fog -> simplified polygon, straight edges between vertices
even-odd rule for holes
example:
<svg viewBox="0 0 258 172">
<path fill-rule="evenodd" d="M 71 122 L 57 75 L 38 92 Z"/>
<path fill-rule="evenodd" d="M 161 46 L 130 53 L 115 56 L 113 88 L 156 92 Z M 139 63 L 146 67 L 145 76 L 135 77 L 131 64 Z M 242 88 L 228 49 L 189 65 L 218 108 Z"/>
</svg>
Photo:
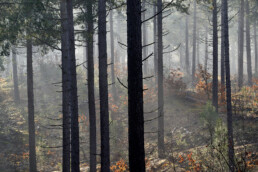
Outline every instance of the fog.
<svg viewBox="0 0 258 172">
<path fill-rule="evenodd" d="M 156 0 L 98 1 L 64 0 L 60 1 L 54 0 L 12 0 L 8 2 L 0 0 L 1 15 L 0 20 L 0 138 L 0 171 L 5 172 L 22 171 L 41 172 L 99 171 L 168 172 L 189 171 L 193 172 L 258 171 L 257 143 L 258 87 L 258 55 L 257 36 L 258 4 L 257 0 L 176 0 L 168 1 Z"/>
</svg>

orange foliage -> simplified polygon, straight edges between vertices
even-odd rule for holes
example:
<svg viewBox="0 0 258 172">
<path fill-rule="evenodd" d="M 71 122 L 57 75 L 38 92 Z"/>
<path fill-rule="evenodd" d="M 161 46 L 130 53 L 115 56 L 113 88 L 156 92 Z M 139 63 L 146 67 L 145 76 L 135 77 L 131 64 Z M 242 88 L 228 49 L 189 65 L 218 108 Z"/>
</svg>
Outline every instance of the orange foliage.
<svg viewBox="0 0 258 172">
<path fill-rule="evenodd" d="M 110 167 L 111 171 L 114 172 L 125 172 L 129 171 L 129 167 L 128 166 L 123 159 L 121 159 L 117 162 L 116 163 L 116 164 Z"/>
<path fill-rule="evenodd" d="M 207 95 L 208 100 L 210 95 L 211 95 L 212 89 L 212 83 L 211 81 L 212 75 L 207 71 L 200 65 L 199 69 L 196 73 L 195 75 L 197 79 L 196 89 L 197 93 L 199 93 L 201 96 L 206 95 Z"/>
<path fill-rule="evenodd" d="M 196 159 L 195 161 L 192 157 L 192 153 L 188 153 L 190 154 L 187 154 L 187 158 L 186 158 L 188 161 L 189 169 L 191 169 L 187 171 L 189 172 L 200 172 L 201 170 L 201 165 L 200 163 L 196 163 Z M 183 156 L 181 155 L 179 155 L 179 161 L 177 162 L 182 163 L 185 161 L 185 160 Z"/>
<path fill-rule="evenodd" d="M 166 78 L 165 82 L 166 86 L 170 92 L 171 90 L 173 94 L 179 94 L 185 91 L 186 87 L 186 85 L 183 81 L 183 73 L 179 70 L 181 69 L 171 69 L 170 75 Z"/>
<path fill-rule="evenodd" d="M 181 163 L 185 160 L 184 159 L 182 155 L 179 155 L 179 159 L 181 159 L 177 162 Z"/>
</svg>

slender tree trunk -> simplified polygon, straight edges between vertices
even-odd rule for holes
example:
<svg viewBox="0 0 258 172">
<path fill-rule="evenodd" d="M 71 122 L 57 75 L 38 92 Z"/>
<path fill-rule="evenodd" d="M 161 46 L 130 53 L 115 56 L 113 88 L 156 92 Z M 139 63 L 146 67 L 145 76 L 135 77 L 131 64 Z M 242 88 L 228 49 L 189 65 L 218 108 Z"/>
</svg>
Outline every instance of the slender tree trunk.
<svg viewBox="0 0 258 172">
<path fill-rule="evenodd" d="M 197 14 L 196 9 L 196 0 L 194 0 L 194 20 L 193 35 L 193 51 L 192 66 L 192 81 L 194 84 L 195 78 L 196 62 L 196 12 Z"/>
<path fill-rule="evenodd" d="M 33 80 L 33 69 L 32 50 L 32 41 L 29 39 L 27 39 L 27 83 L 28 109 L 28 114 L 29 132 L 29 158 L 30 172 L 37 172 L 36 155 L 36 151 L 35 134 L 35 130 L 34 111 L 34 99 Z"/>
<path fill-rule="evenodd" d="M 158 108 L 159 106 L 158 113 L 158 154 L 159 158 L 164 158 L 164 102 L 163 83 L 163 43 L 162 32 L 163 28 L 162 21 L 162 0 L 158 0 L 157 7 L 158 5 L 158 12 L 160 12 L 158 15 L 157 19 L 158 25 Z"/>
<path fill-rule="evenodd" d="M 217 112 L 218 112 L 218 41 L 217 24 L 217 1 L 215 0 L 213 0 L 213 81 L 212 90 L 213 94 L 212 99 L 213 106 L 215 107 Z"/>
<path fill-rule="evenodd" d="M 116 103 L 117 99 L 117 95 L 115 83 L 115 67 L 114 52 L 114 41 L 113 26 L 113 10 L 111 10 L 110 13 L 110 22 L 109 20 L 110 24 L 110 37 L 111 53 L 111 73 L 112 87 L 112 91 L 113 99 Z"/>
<path fill-rule="evenodd" d="M 6 65 L 4 73 L 5 71 L 5 76 L 7 79 L 10 75 L 10 59 L 9 61 L 10 57 L 9 55 L 6 61 Z"/>
<path fill-rule="evenodd" d="M 62 48 L 62 69 L 63 103 L 63 171 L 68 172 L 70 171 L 70 142 L 71 144 L 71 172 L 80 172 L 79 165 L 80 161 L 79 160 L 79 134 L 78 113 L 78 109 L 77 86 L 76 68 L 75 51 L 74 37 L 73 16 L 73 8 L 71 0 L 61 0 L 61 16 L 62 20 L 61 24 L 62 28 L 62 42 L 61 40 Z M 71 142 L 69 141 L 71 137 Z"/>
<path fill-rule="evenodd" d="M 78 106 L 77 85 L 76 68 L 75 47 L 74 32 L 73 11 L 73 1 L 71 0 L 67 0 L 67 10 L 68 18 L 69 42 L 69 58 L 71 77 L 70 75 L 71 80 L 69 89 L 70 88 L 71 89 L 70 94 L 70 101 L 69 103 L 71 107 L 71 166 L 72 172 L 79 172 L 80 170 L 80 162 L 79 141 L 79 133 L 78 112 Z"/>
<path fill-rule="evenodd" d="M 143 46 L 147 45 L 147 33 L 146 22 L 143 22 L 142 25 L 142 32 Z M 146 17 L 146 9 L 147 11 L 146 4 L 146 0 L 143 0 L 142 5 L 142 21 L 144 21 Z M 148 60 L 146 60 L 142 63 L 144 63 L 144 74 L 146 75 L 148 72 Z M 143 58 L 144 60 L 147 56 L 147 47 L 143 47 Z"/>
<path fill-rule="evenodd" d="M 17 54 L 15 46 L 13 46 L 12 49 L 12 60 L 13 72 L 13 76 L 14 92 L 14 100 L 16 104 L 19 104 L 20 103 L 20 99 L 19 86 L 18 80 L 17 65 Z"/>
<path fill-rule="evenodd" d="M 184 55 L 183 50 L 184 50 L 182 45 L 181 47 L 180 45 L 180 66 L 181 72 L 184 68 Z"/>
<path fill-rule="evenodd" d="M 197 68 L 199 68 L 200 60 L 200 40 L 199 42 L 200 37 L 199 28 L 197 31 L 197 41 L 196 39 L 197 43 L 196 42 L 197 46 L 197 57 L 196 61 L 197 65 Z"/>
<path fill-rule="evenodd" d="M 97 146 L 96 137 L 96 116 L 95 103 L 94 82 L 94 55 L 93 57 L 94 51 L 94 36 L 93 15 L 92 8 L 93 4 L 91 0 L 86 2 L 87 15 L 86 16 L 86 21 L 88 28 L 87 33 L 87 60 L 88 80 L 88 96 L 89 116 L 90 136 L 90 172 L 95 172 L 96 170 L 96 144 Z"/>
<path fill-rule="evenodd" d="M 256 77 L 258 74 L 258 57 L 257 42 L 257 35 L 256 22 L 254 22 L 254 43 L 255 57 L 255 71 Z"/>
<path fill-rule="evenodd" d="M 127 63 L 128 69 L 128 99 L 129 135 L 129 167 L 130 171 L 145 172 L 145 161 L 144 138 L 144 124 L 143 101 L 143 84 L 142 77 L 143 79 L 142 64 L 142 44 L 141 37 L 142 39 L 141 30 L 141 0 L 127 0 L 127 29 L 128 59 Z"/>
<path fill-rule="evenodd" d="M 104 172 L 110 171 L 110 155 L 109 136 L 109 119 L 108 98 L 108 82 L 107 75 L 108 77 L 107 70 L 107 54 L 106 33 L 106 0 L 99 0 L 98 3 L 98 32 L 99 58 L 99 86 L 100 104 L 100 108 L 101 130 L 101 171 Z"/>
<path fill-rule="evenodd" d="M 239 88 L 242 88 L 243 84 L 243 61 L 244 45 L 244 0 L 241 0 L 239 16 L 238 34 L 238 84 Z"/>
<path fill-rule="evenodd" d="M 224 32 L 223 19 L 224 21 L 223 17 L 225 16 L 222 15 L 223 11 L 223 5 L 221 8 L 221 88 L 222 94 L 224 93 L 225 85 L 225 47 L 223 46 L 224 38 Z"/>
<path fill-rule="evenodd" d="M 229 40 L 228 21 L 228 5 L 227 0 L 223 0 L 222 2 L 223 8 L 223 12 L 224 18 L 223 22 L 224 30 L 224 42 L 222 46 L 226 47 L 225 48 L 225 60 L 226 78 L 226 86 L 227 104 L 227 120 L 228 138 L 228 151 L 229 163 L 229 167 L 231 172 L 234 172 L 234 147 L 233 134 L 232 117 L 232 113 L 231 94 L 231 85 L 230 74 L 229 47 Z"/>
<path fill-rule="evenodd" d="M 205 31 L 205 36 L 206 34 L 205 39 L 205 59 L 204 66 L 204 70 L 207 71 L 208 61 L 208 55 L 209 57 L 208 50 L 208 29 L 206 26 Z"/>
<path fill-rule="evenodd" d="M 153 29 L 154 27 L 153 34 L 154 50 L 154 67 L 155 75 L 157 75 L 157 70 L 158 72 L 157 68 L 158 64 L 157 66 L 157 18 L 156 15 L 153 19 Z M 154 16 L 157 12 L 157 6 L 156 2 L 157 4 L 156 0 L 152 3 L 154 3 L 153 6 L 153 14 Z"/>
<path fill-rule="evenodd" d="M 190 67 L 189 64 L 189 34 L 188 19 L 188 14 L 186 17 L 186 25 L 185 29 L 186 33 L 185 35 L 186 47 L 185 64 L 186 71 L 188 75 L 190 74 L 189 67 Z"/>
<path fill-rule="evenodd" d="M 69 96 L 68 89 L 69 91 L 68 82 L 69 80 L 68 75 L 69 75 L 67 70 L 68 66 L 67 62 L 69 51 L 68 46 L 69 48 L 68 41 L 68 37 L 67 24 L 68 26 L 67 14 L 66 5 L 67 5 L 65 0 L 62 0 L 60 6 L 61 10 L 62 26 L 61 45 L 62 49 L 62 102 L 63 122 L 63 155 L 62 164 L 63 172 L 70 172 L 70 134 L 71 136 L 70 129 L 70 124 L 69 103 Z"/>
<path fill-rule="evenodd" d="M 246 4 L 245 2 L 246 8 L 246 44 L 247 60 L 247 67 L 248 81 L 248 85 L 251 86 L 252 86 L 252 72 L 251 55 L 251 47 L 250 34 L 250 30 L 249 15 L 250 11 L 249 8 L 249 4 L 248 0 L 246 0 Z"/>
</svg>

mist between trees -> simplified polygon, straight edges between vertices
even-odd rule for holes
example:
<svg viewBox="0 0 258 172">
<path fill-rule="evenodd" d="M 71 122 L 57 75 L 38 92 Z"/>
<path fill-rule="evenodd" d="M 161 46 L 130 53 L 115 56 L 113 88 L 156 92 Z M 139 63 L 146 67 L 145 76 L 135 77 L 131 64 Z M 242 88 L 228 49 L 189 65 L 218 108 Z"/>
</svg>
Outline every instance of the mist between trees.
<svg viewBox="0 0 258 172">
<path fill-rule="evenodd" d="M 258 170 L 257 136 L 258 98 L 258 61 L 257 42 L 258 0 L 252 0 L 106 0 L 0 0 L 0 122 L 0 171 L 6 172 L 21 171 L 63 172 L 96 171 L 108 172 L 181 171 L 196 172 L 200 171 L 215 172 L 233 171 L 246 172 Z"/>
</svg>

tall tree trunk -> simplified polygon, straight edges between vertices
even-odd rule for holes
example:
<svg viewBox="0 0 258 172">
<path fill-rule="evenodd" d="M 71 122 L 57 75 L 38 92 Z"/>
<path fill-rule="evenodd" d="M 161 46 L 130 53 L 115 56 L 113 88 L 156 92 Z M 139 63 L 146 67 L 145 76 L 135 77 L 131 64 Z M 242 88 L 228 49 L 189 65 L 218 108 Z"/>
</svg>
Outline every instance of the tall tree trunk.
<svg viewBox="0 0 258 172">
<path fill-rule="evenodd" d="M 184 51 L 183 46 L 180 46 L 180 53 L 179 51 L 180 55 L 180 66 L 181 72 L 184 68 L 184 56 L 183 49 Z"/>
<path fill-rule="evenodd" d="M 223 11 L 223 5 L 221 8 L 221 89 L 222 93 L 221 91 L 222 95 L 224 93 L 225 83 L 225 47 L 223 46 L 224 38 L 224 32 L 223 19 L 224 21 L 223 17 L 225 16 L 222 15 Z"/>
<path fill-rule="evenodd" d="M 189 67 L 190 67 L 189 64 L 189 34 L 188 19 L 188 14 L 186 17 L 186 23 L 185 32 L 186 30 L 185 38 L 186 46 L 185 51 L 186 49 L 185 56 L 185 68 L 188 75 L 190 74 Z"/>
<path fill-rule="evenodd" d="M 213 105 L 216 109 L 217 113 L 218 111 L 218 41 L 217 24 L 217 1 L 215 0 L 213 0 L 213 76 L 212 93 L 213 93 L 212 100 Z"/>
<path fill-rule="evenodd" d="M 71 75 L 70 77 L 71 79 L 70 86 L 71 90 L 70 93 L 70 97 L 71 113 L 71 166 L 72 172 L 79 172 L 80 170 L 80 162 L 79 141 L 79 133 L 78 112 L 78 106 L 77 85 L 76 67 L 75 48 L 74 32 L 73 11 L 73 1 L 71 0 L 67 0 L 67 9 L 68 19 L 69 39 L 69 59 Z"/>
<path fill-rule="evenodd" d="M 258 74 L 258 57 L 257 42 L 257 33 L 256 24 L 256 20 L 254 23 L 254 43 L 255 57 L 255 71 L 256 77 Z"/>
<path fill-rule="evenodd" d="M 147 33 L 146 22 L 143 22 L 142 25 L 142 32 L 143 46 L 147 45 Z M 146 9 L 147 11 L 146 4 L 146 0 L 143 0 L 142 5 L 142 21 L 145 21 L 146 15 Z M 146 60 L 142 63 L 144 63 L 144 74 L 146 75 L 148 72 L 148 60 Z M 143 58 L 144 60 L 147 56 L 147 47 L 143 47 Z"/>
<path fill-rule="evenodd" d="M 110 22 L 109 20 L 110 24 L 110 37 L 111 53 L 111 72 L 112 88 L 112 93 L 114 102 L 118 101 L 117 100 L 117 95 L 115 83 L 115 67 L 114 52 L 114 41 L 113 26 L 113 10 L 111 10 L 110 13 Z"/>
<path fill-rule="evenodd" d="M 157 19 L 158 25 L 158 108 L 159 106 L 158 111 L 158 156 L 161 158 L 165 157 L 164 156 L 164 102 L 163 83 L 163 41 L 162 32 L 163 28 L 162 21 L 162 0 L 158 0 L 157 4 L 158 8 L 158 12 L 160 12 L 158 15 Z"/>
<path fill-rule="evenodd" d="M 227 105 L 227 120 L 228 138 L 228 149 L 229 167 L 231 172 L 234 172 L 234 145 L 233 134 L 232 117 L 232 113 L 231 94 L 231 88 L 230 71 L 229 44 L 229 40 L 228 21 L 228 5 L 227 0 L 223 0 L 222 2 L 223 8 L 223 14 L 224 18 L 223 22 L 224 30 L 224 42 L 222 46 L 226 47 L 225 48 L 225 60 L 226 78 L 226 87 Z"/>
<path fill-rule="evenodd" d="M 206 26 L 205 31 L 205 59 L 204 66 L 204 70 L 207 71 L 208 61 L 208 55 L 209 57 L 208 50 L 208 29 Z"/>
<path fill-rule="evenodd" d="M 62 42 L 61 40 L 62 48 L 62 73 L 63 95 L 63 154 L 63 171 L 70 172 L 70 142 L 71 144 L 71 172 L 80 172 L 79 165 L 80 161 L 79 160 L 79 135 L 78 112 L 78 108 L 77 85 L 76 68 L 75 49 L 74 38 L 73 9 L 72 0 L 61 0 L 61 16 L 62 20 L 61 24 L 62 28 Z M 71 128 L 71 134 L 69 133 Z M 69 141 L 71 137 L 71 142 Z"/>
<path fill-rule="evenodd" d="M 141 30 L 141 0 L 127 0 L 127 37 L 128 51 L 127 49 L 128 57 L 127 63 L 128 69 L 128 99 L 129 135 L 129 167 L 130 171 L 145 172 L 145 161 L 144 138 L 144 124 L 143 101 L 143 83 L 142 78 L 143 80 L 142 63 L 142 44 L 141 37 L 142 39 Z"/>
<path fill-rule="evenodd" d="M 243 84 L 243 61 L 244 45 L 244 0 L 241 0 L 239 16 L 238 34 L 238 84 L 239 88 L 242 88 Z"/>
<path fill-rule="evenodd" d="M 12 48 L 12 60 L 13 72 L 13 76 L 14 92 L 14 100 L 16 104 L 19 104 L 20 103 L 20 99 L 19 86 L 18 80 L 17 65 L 17 58 L 16 54 L 17 56 L 16 48 L 14 45 Z"/>
<path fill-rule="evenodd" d="M 98 3 L 98 34 L 99 56 L 99 89 L 100 101 L 100 105 L 101 135 L 101 171 L 104 172 L 110 171 L 110 155 L 109 136 L 109 119 L 108 98 L 108 82 L 107 75 L 108 77 L 107 70 L 107 54 L 106 33 L 106 0 L 99 0 Z"/>
<path fill-rule="evenodd" d="M 158 64 L 157 66 L 157 17 L 155 16 L 153 19 L 153 34 L 154 50 L 154 67 L 155 75 L 157 75 L 157 70 L 158 72 L 157 68 Z M 156 2 L 157 4 L 156 0 L 154 0 L 153 5 L 153 15 L 156 15 L 157 12 L 157 6 Z"/>
<path fill-rule="evenodd" d="M 195 76 L 196 64 L 196 12 L 197 14 L 196 9 L 196 0 L 194 0 L 194 19 L 193 34 L 193 51 L 192 66 L 192 82 L 196 81 L 195 80 Z"/>
<path fill-rule="evenodd" d="M 246 0 L 246 4 L 245 2 L 246 8 L 246 44 L 247 60 L 247 67 L 248 81 L 248 85 L 251 86 L 252 86 L 252 72 L 251 55 L 251 46 L 250 35 L 250 31 L 249 14 L 250 13 L 249 6 L 249 2 L 250 1 Z"/>
<path fill-rule="evenodd" d="M 33 80 L 33 69 L 32 50 L 32 43 L 31 39 L 27 39 L 27 87 L 28 105 L 28 115 L 29 133 L 29 160 L 30 172 L 37 172 L 36 155 L 36 151 L 35 134 L 35 130 L 34 111 L 34 99 Z"/>
<path fill-rule="evenodd" d="M 69 87 L 68 88 L 69 75 L 67 70 L 68 66 L 68 63 L 67 63 L 69 51 L 68 38 L 68 33 L 67 26 L 68 28 L 67 12 L 66 5 L 67 5 L 65 0 L 63 0 L 60 5 L 61 11 L 61 16 L 62 20 L 61 24 L 62 28 L 61 42 L 62 52 L 62 102 L 63 122 L 63 155 L 62 164 L 63 172 L 70 172 L 70 149 L 71 145 L 70 138 L 71 133 L 70 132 L 70 123 L 69 100 L 69 91 L 68 93 Z"/>
<path fill-rule="evenodd" d="M 197 46 L 197 56 L 196 63 L 198 68 L 199 68 L 200 60 L 200 32 L 198 28 L 197 33 L 197 41 L 196 39 L 197 43 L 196 42 Z"/>
<path fill-rule="evenodd" d="M 94 56 L 93 58 L 94 50 L 94 31 L 93 14 L 92 9 L 93 3 L 91 0 L 86 2 L 87 15 L 86 15 L 87 31 L 87 56 L 88 84 L 88 96 L 89 116 L 90 136 L 90 172 L 95 172 L 96 170 L 96 144 L 97 146 L 96 137 L 96 116 L 95 103 L 94 82 Z"/>
</svg>

